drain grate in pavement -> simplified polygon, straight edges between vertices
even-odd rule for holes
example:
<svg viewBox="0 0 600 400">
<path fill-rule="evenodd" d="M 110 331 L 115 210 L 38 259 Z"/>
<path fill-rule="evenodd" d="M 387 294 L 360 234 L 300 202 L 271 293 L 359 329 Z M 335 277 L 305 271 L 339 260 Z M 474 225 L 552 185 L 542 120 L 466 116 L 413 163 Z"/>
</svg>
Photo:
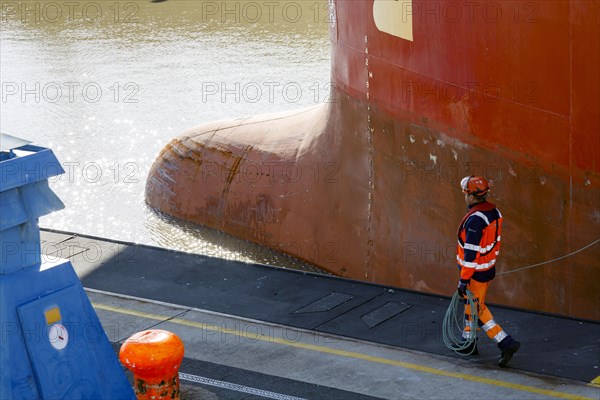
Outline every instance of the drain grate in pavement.
<svg viewBox="0 0 600 400">
<path fill-rule="evenodd" d="M 392 318 L 398 314 L 412 307 L 412 306 L 407 304 L 394 302 L 388 302 L 382 306 L 369 312 L 360 317 L 363 322 L 371 329 L 380 324 Z"/>
<path fill-rule="evenodd" d="M 329 311 L 338 306 L 341 305 L 354 298 L 355 296 L 343 293 L 334 292 L 294 312 L 295 314 L 302 313 L 313 313 Z"/>
</svg>

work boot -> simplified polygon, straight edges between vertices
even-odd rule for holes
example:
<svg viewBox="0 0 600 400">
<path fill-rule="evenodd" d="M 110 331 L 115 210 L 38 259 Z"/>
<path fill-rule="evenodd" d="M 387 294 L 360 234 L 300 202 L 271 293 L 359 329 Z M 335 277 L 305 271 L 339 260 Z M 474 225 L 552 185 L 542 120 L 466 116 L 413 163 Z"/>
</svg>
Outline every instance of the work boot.
<svg viewBox="0 0 600 400">
<path fill-rule="evenodd" d="M 478 355 L 477 338 L 476 340 L 472 342 L 469 346 L 464 349 L 460 350 L 456 350 L 454 351 L 462 355 Z M 465 345 L 467 341 L 465 340 L 459 344 L 460 346 Z"/>
<path fill-rule="evenodd" d="M 501 356 L 498 362 L 498 366 L 502 367 L 506 366 L 513 356 L 515 352 L 517 352 L 520 347 L 521 343 L 514 339 L 509 335 L 501 341 L 498 345 L 501 351 Z"/>
</svg>

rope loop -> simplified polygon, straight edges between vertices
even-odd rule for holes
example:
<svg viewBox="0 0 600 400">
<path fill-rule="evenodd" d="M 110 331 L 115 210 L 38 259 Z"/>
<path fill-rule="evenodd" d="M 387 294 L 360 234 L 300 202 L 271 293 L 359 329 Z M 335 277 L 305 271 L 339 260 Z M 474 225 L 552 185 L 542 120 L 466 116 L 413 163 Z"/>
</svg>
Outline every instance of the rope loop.
<svg viewBox="0 0 600 400">
<path fill-rule="evenodd" d="M 461 355 L 470 355 L 476 347 L 473 345 L 476 340 L 476 327 L 468 339 L 463 336 L 466 326 L 466 322 L 464 304 L 468 304 L 470 308 L 469 319 L 474 322 L 475 328 L 477 325 L 478 317 L 477 300 L 471 291 L 466 290 L 466 299 L 455 292 L 451 300 L 443 321 L 442 331 L 444 344 L 450 349 Z M 465 352 L 471 345 L 472 347 L 470 352 Z"/>
</svg>

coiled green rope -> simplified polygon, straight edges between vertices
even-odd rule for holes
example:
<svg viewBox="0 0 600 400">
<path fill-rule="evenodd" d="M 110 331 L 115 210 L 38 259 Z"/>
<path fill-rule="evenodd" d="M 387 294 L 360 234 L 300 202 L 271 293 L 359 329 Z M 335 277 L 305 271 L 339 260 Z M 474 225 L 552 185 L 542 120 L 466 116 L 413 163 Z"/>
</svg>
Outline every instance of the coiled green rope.
<svg viewBox="0 0 600 400">
<path fill-rule="evenodd" d="M 464 298 L 455 292 L 451 300 L 443 321 L 442 331 L 444 344 L 450 349 L 461 355 L 470 355 L 475 349 L 474 343 L 476 340 L 476 330 L 478 318 L 477 302 L 471 291 L 466 290 L 466 302 L 470 307 L 470 321 L 474 322 L 474 329 L 470 338 L 466 340 L 463 336 L 463 332 L 466 326 L 465 313 L 464 306 L 465 302 Z M 471 352 L 463 352 L 471 346 L 472 346 Z"/>
</svg>

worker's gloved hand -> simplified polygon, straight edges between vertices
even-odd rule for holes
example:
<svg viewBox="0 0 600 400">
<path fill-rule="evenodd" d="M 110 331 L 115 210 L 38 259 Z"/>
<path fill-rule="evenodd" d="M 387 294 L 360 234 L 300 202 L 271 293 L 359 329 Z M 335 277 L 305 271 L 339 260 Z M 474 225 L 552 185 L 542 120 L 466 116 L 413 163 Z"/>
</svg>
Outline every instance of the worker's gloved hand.
<svg viewBox="0 0 600 400">
<path fill-rule="evenodd" d="M 470 280 L 468 280 L 460 279 L 458 285 L 457 291 L 461 296 L 465 297 L 466 295 L 466 291 L 467 287 L 470 282 Z"/>
</svg>

